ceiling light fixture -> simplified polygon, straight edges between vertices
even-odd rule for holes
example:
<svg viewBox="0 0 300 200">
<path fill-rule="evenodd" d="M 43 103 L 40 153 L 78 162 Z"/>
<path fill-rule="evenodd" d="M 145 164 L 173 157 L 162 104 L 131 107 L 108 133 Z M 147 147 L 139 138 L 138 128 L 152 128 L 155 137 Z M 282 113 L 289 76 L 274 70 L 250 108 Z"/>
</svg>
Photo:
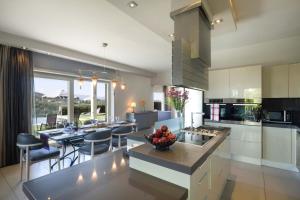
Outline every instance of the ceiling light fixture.
<svg viewBox="0 0 300 200">
<path fill-rule="evenodd" d="M 130 8 L 134 8 L 138 6 L 138 4 L 134 1 L 130 1 L 128 4 L 128 5 Z"/>
<path fill-rule="evenodd" d="M 222 18 L 218 18 L 218 19 L 213 20 L 212 25 L 214 25 L 219 24 L 223 22 L 223 19 Z"/>
<path fill-rule="evenodd" d="M 103 51 L 103 56 L 105 60 L 106 58 L 106 54 L 105 49 L 108 45 L 108 43 L 102 43 Z M 103 67 L 104 69 L 102 72 L 102 74 L 107 74 L 106 67 L 105 66 L 105 62 Z"/>
</svg>

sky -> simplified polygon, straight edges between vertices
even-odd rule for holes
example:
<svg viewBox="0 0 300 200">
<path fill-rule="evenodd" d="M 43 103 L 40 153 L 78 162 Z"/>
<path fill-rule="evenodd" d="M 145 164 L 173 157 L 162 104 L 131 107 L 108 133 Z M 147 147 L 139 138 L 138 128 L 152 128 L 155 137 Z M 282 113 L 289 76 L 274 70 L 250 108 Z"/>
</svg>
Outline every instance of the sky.
<svg viewBox="0 0 300 200">
<path fill-rule="evenodd" d="M 35 77 L 34 80 L 34 84 L 35 92 L 43 93 L 45 96 L 50 97 L 55 97 L 59 95 L 62 90 L 67 91 L 68 91 L 68 82 L 64 80 L 48 79 Z M 74 80 L 74 89 L 75 97 L 78 96 L 90 96 L 91 94 L 92 81 L 84 81 L 84 83 L 81 89 L 80 89 L 78 80 Z M 97 98 L 102 99 L 106 98 L 105 97 L 105 84 L 103 83 L 98 83 L 97 90 Z"/>
</svg>

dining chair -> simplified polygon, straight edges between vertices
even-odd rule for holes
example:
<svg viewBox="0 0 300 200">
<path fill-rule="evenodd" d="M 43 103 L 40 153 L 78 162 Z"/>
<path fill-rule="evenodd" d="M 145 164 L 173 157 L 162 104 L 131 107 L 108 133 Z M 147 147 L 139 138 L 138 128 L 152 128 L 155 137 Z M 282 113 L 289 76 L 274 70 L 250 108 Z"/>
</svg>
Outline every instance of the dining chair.
<svg viewBox="0 0 300 200">
<path fill-rule="evenodd" d="M 112 147 L 119 148 L 120 148 L 127 145 L 127 135 L 131 134 L 133 131 L 133 127 L 131 126 L 119 126 L 121 127 L 114 128 L 112 131 Z"/>
<path fill-rule="evenodd" d="M 104 153 L 110 150 L 111 150 L 111 141 L 112 143 L 111 137 L 112 139 L 111 133 L 111 129 L 107 129 L 107 128 L 94 132 L 90 133 L 84 136 L 84 140 L 85 144 L 78 148 L 78 163 L 80 163 L 80 160 L 81 154 L 86 155 L 90 155 L 92 160 L 95 155 L 96 155 Z"/>
<path fill-rule="evenodd" d="M 44 126 L 46 130 L 48 129 L 52 129 L 57 128 L 57 114 L 47 114 L 46 118 L 46 122 L 44 125 L 43 122 L 40 126 L 40 130 L 42 130 L 43 126 Z"/>
<path fill-rule="evenodd" d="M 60 169 L 60 153 L 59 149 L 49 146 L 44 148 L 43 141 L 30 134 L 26 133 L 20 133 L 17 137 L 17 146 L 19 147 L 20 151 L 20 172 L 21 182 L 23 178 L 23 160 L 25 157 L 26 167 L 26 181 L 28 181 L 30 177 L 30 168 L 31 164 L 42 161 L 47 160 L 49 160 L 49 174 L 51 171 L 51 159 L 56 159 L 57 161 L 59 171 Z"/>
</svg>

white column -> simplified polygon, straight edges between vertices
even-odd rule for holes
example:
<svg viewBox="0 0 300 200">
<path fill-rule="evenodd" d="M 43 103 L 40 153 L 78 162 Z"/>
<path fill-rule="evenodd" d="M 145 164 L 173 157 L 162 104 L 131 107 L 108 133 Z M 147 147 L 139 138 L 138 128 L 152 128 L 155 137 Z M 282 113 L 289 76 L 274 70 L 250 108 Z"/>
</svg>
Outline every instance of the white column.
<svg viewBox="0 0 300 200">
<path fill-rule="evenodd" d="M 106 89 L 107 105 L 106 103 L 107 109 L 106 107 L 107 117 L 107 121 L 110 123 L 114 117 L 114 90 L 111 84 L 111 82 L 107 84 Z"/>
<path fill-rule="evenodd" d="M 92 83 L 94 82 L 92 81 L 91 99 L 91 117 L 92 119 L 96 119 L 97 117 L 97 82 L 96 84 Z"/>
<path fill-rule="evenodd" d="M 74 122 L 74 80 L 70 80 L 68 83 L 68 121 L 70 122 Z"/>
</svg>

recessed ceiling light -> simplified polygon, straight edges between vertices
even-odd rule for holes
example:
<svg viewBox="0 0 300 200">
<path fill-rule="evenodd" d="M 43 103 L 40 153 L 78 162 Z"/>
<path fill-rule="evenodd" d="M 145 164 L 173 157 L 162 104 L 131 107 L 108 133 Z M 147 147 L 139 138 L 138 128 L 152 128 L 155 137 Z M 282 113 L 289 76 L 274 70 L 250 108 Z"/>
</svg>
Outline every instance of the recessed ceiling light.
<svg viewBox="0 0 300 200">
<path fill-rule="evenodd" d="M 134 8 L 138 6 L 138 4 L 134 1 L 130 1 L 128 4 L 128 5 L 130 8 Z"/>
<path fill-rule="evenodd" d="M 219 19 L 215 19 L 212 23 L 212 25 L 219 24 L 223 22 L 223 19 L 221 18 L 217 18 Z"/>
</svg>

